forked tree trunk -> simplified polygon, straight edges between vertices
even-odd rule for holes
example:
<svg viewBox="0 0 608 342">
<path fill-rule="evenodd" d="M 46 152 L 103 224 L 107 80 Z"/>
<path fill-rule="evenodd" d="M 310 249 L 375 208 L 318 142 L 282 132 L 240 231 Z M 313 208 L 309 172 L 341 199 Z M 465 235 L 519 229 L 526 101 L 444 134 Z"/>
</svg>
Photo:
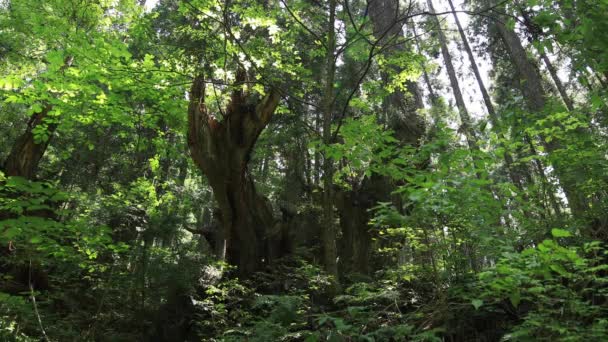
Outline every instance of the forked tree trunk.
<svg viewBox="0 0 608 342">
<path fill-rule="evenodd" d="M 190 102 L 188 110 L 188 143 L 193 161 L 206 176 L 212 189 L 220 210 L 222 230 L 220 237 L 225 243 L 218 243 L 221 247 L 217 254 L 221 258 L 227 257 L 228 261 L 237 264 L 242 275 L 248 275 L 259 269 L 263 262 L 265 231 L 272 223 L 272 211 L 268 200 L 256 192 L 256 188 L 247 168 L 251 152 L 259 135 L 269 122 L 280 100 L 279 93 L 273 90 L 256 104 L 252 104 L 253 98 L 240 89 L 234 91 L 224 117 L 219 121 L 209 114 L 205 105 L 205 82 L 203 76 L 198 76 L 193 82 L 190 94 Z M 237 83 L 244 81 L 244 71 L 239 71 L 237 78 Z"/>
</svg>

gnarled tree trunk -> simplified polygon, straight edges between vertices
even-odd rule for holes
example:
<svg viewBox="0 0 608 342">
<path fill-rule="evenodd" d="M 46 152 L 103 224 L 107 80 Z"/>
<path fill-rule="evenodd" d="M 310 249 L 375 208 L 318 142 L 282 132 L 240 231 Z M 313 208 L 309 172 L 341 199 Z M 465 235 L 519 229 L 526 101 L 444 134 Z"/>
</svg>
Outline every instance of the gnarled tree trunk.
<svg viewBox="0 0 608 342">
<path fill-rule="evenodd" d="M 34 129 L 44 124 L 45 119 L 53 107 L 47 104 L 40 112 L 33 114 L 28 123 L 26 130 L 15 142 L 10 153 L 6 159 L 3 168 L 6 176 L 19 176 L 30 180 L 34 178 L 37 167 L 48 146 L 50 140 L 57 125 L 55 123 L 46 125 L 47 137 L 44 141 L 36 142 L 34 135 Z"/>
<path fill-rule="evenodd" d="M 259 135 L 269 122 L 280 100 L 279 94 L 273 90 L 256 104 L 252 104 L 253 98 L 238 88 L 232 94 L 231 101 L 223 118 L 219 122 L 214 116 L 209 114 L 205 105 L 205 84 L 203 76 L 199 76 L 194 80 L 191 88 L 188 112 L 188 143 L 193 161 L 206 176 L 213 191 L 221 213 L 222 229 L 221 238 L 225 243 L 218 242 L 218 256 L 238 265 L 240 274 L 247 275 L 259 269 L 263 262 L 264 250 L 265 229 L 272 224 L 272 213 L 269 201 L 256 192 L 254 183 L 248 171 L 247 166 L 253 147 Z M 236 83 L 244 81 L 244 71 L 239 71 Z"/>
<path fill-rule="evenodd" d="M 5 160 L 2 168 L 6 176 L 16 176 L 25 178 L 31 180 L 34 178 L 38 165 L 46 150 L 57 126 L 56 122 L 50 122 L 46 120 L 49 114 L 54 109 L 51 104 L 45 103 L 41 110 L 33 114 L 28 123 L 26 130 L 15 142 L 8 157 Z M 40 127 L 46 129 L 47 137 L 44 141 L 36 141 L 34 134 L 34 130 Z M 66 69 L 72 65 L 74 57 L 68 55 L 59 70 L 61 74 Z"/>
</svg>

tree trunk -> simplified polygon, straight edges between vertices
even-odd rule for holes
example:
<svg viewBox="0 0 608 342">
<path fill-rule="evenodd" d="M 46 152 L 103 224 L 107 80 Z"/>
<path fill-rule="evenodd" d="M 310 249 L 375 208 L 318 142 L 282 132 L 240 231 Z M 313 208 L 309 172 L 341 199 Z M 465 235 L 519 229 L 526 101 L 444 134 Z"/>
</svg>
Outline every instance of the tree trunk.
<svg viewBox="0 0 608 342">
<path fill-rule="evenodd" d="M 342 230 L 342 238 L 340 242 L 340 265 L 341 269 L 349 272 L 355 272 L 369 275 L 371 271 L 370 260 L 372 253 L 372 234 L 369 223 L 372 217 L 371 209 L 380 202 L 391 202 L 391 193 L 396 187 L 389 177 L 373 174 L 364 178 L 360 186 L 348 191 L 342 190 L 337 190 L 336 199 L 336 205 L 340 214 L 340 223 Z"/>
<path fill-rule="evenodd" d="M 233 91 L 230 103 L 223 118 L 219 122 L 214 116 L 209 114 L 205 105 L 205 84 L 203 76 L 198 76 L 193 82 L 190 94 L 190 102 L 188 110 L 188 143 L 193 161 L 206 176 L 213 191 L 220 210 L 222 231 L 219 238 L 226 241 L 228 261 L 237 264 L 242 275 L 246 276 L 259 269 L 263 262 L 265 231 L 272 223 L 272 211 L 268 200 L 258 194 L 247 168 L 251 152 L 259 135 L 269 122 L 280 100 L 279 93 L 273 90 L 255 105 L 251 104 L 250 96 L 240 89 Z M 245 72 L 241 69 L 237 74 L 237 86 L 245 80 Z"/>
<path fill-rule="evenodd" d="M 338 191 L 336 195 L 336 205 L 340 214 L 340 223 L 343 235 L 340 242 L 340 264 L 341 270 L 345 273 L 350 273 L 355 272 L 366 275 L 370 273 L 370 264 L 372 241 L 369 226 L 370 215 L 368 209 L 373 207 L 377 201 L 370 201 L 371 194 L 365 192 L 369 187 L 365 186 L 368 180 L 367 178 L 360 190 L 348 191 Z"/>
<path fill-rule="evenodd" d="M 46 124 L 45 120 L 52 109 L 52 105 L 46 105 L 40 112 L 33 114 L 29 121 L 25 132 L 17 139 L 4 163 L 4 171 L 6 176 L 16 176 L 23 177 L 30 180 L 34 178 L 38 165 L 48 146 L 52 136 L 57 126 L 55 123 L 50 124 Z M 46 139 L 37 143 L 33 131 L 41 128 L 46 131 Z"/>
<path fill-rule="evenodd" d="M 542 49 L 537 49 L 537 50 L 547 69 L 564 103 L 569 111 L 573 111 L 574 109 L 573 103 L 571 99 L 568 95 L 565 88 L 558 75 L 556 69 L 546 54 Z M 534 40 L 538 41 L 542 35 L 542 31 L 531 19 L 528 11 L 522 7 L 519 7 L 519 11 L 522 15 L 524 20 L 524 24 L 528 33 L 529 33 Z"/>
<path fill-rule="evenodd" d="M 553 80 L 564 103 L 569 111 L 573 111 L 574 107 L 572 99 L 568 95 L 566 91 L 565 87 L 561 81 L 557 73 L 557 69 L 555 68 L 545 52 L 539 51 L 540 55 L 548 70 L 552 79 Z"/>
<path fill-rule="evenodd" d="M 407 81 L 406 84 L 407 93 L 400 90 L 396 90 L 388 96 L 384 103 L 389 112 L 387 116 L 389 125 L 394 131 L 397 138 L 404 143 L 417 146 L 425 131 L 424 120 L 418 115 L 417 110 L 423 107 L 423 102 L 421 93 L 416 82 L 411 81 Z M 373 31 L 375 38 L 380 40 L 380 45 L 385 45 L 390 46 L 384 49 L 386 55 L 403 51 L 408 48 L 397 40 L 403 36 L 401 18 L 399 11 L 399 1 L 395 0 L 370 0 L 368 5 L 370 18 L 373 26 Z M 387 80 L 389 75 L 384 74 L 382 79 Z M 394 70 L 394 72 L 399 72 L 402 70 Z"/>
<path fill-rule="evenodd" d="M 423 78 L 427 86 L 427 90 L 429 91 L 429 94 L 431 105 L 437 105 L 439 98 L 435 92 L 432 85 L 427 69 L 425 61 L 420 61 L 420 65 L 423 72 Z M 418 54 L 422 55 L 422 49 L 420 45 L 420 41 L 416 31 L 416 26 L 410 23 L 410 27 L 413 33 L 414 37 L 413 37 L 416 47 Z M 437 122 L 434 123 L 437 124 Z"/>
<path fill-rule="evenodd" d="M 17 176 L 32 180 L 35 176 L 38 165 L 44 154 L 57 127 L 57 122 L 47 120 L 49 114 L 53 108 L 51 104 L 45 103 L 42 109 L 38 112 L 33 114 L 28 123 L 26 130 L 15 142 L 10 153 L 4 162 L 3 166 L 3 170 L 6 176 Z M 67 56 L 64 61 L 58 72 L 61 73 L 73 64 L 73 56 Z M 36 141 L 34 131 L 39 129 L 46 131 L 46 138 L 41 141 Z"/>
<path fill-rule="evenodd" d="M 389 177 L 374 175 L 365 178 L 358 189 L 344 193 L 340 201 L 343 231 L 345 242 L 342 246 L 345 257 L 345 268 L 364 273 L 370 269 L 369 265 L 372 246 L 372 237 L 368 223 L 370 218 L 369 210 L 379 202 L 392 202 L 400 211 L 402 204 L 390 196 L 395 187 L 394 183 Z M 424 121 L 417 111 L 424 106 L 421 92 L 416 81 L 406 81 L 406 92 L 397 89 L 385 99 L 383 105 L 386 109 L 388 125 L 395 133 L 396 138 L 404 145 L 419 146 L 420 140 L 426 131 Z M 373 27 L 374 36 L 384 48 L 384 54 L 388 56 L 406 51 L 409 47 L 403 42 L 398 41 L 403 38 L 402 21 L 405 14 L 400 12 L 398 0 L 370 0 L 368 4 L 369 14 Z M 390 74 L 386 72 L 381 76 L 385 82 L 389 81 Z M 402 71 L 395 66 L 391 72 L 398 73 Z"/>
<path fill-rule="evenodd" d="M 323 173 L 322 177 L 323 187 L 323 197 L 322 201 L 323 213 L 321 237 L 323 253 L 323 262 L 327 271 L 333 278 L 333 291 L 339 291 L 339 283 L 337 263 L 336 229 L 334 219 L 333 193 L 332 189 L 333 185 L 333 175 L 334 169 L 332 159 L 325 154 L 323 160 Z M 334 82 L 336 69 L 335 60 L 336 38 L 335 30 L 336 10 L 337 4 L 336 0 L 330 0 L 329 5 L 329 13 L 327 43 L 327 47 L 325 75 L 325 88 L 323 102 L 323 130 L 322 134 L 323 143 L 327 146 L 332 143 L 332 137 L 331 128 L 334 104 Z"/>
</svg>

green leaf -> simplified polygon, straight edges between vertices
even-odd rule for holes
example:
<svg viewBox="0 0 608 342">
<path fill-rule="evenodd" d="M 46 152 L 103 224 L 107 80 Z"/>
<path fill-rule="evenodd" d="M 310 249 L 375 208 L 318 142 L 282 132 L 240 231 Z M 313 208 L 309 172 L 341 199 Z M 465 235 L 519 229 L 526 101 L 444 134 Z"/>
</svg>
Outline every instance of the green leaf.
<svg viewBox="0 0 608 342">
<path fill-rule="evenodd" d="M 483 305 L 483 301 L 479 299 L 473 299 L 471 302 L 471 303 L 475 308 L 476 310 L 480 308 Z"/>
<path fill-rule="evenodd" d="M 31 113 L 38 113 L 42 112 L 43 108 L 41 104 L 37 103 L 36 103 L 32 105 L 30 111 L 31 109 Z"/>
<path fill-rule="evenodd" d="M 516 22 L 515 21 L 513 18 L 509 18 L 507 21 L 505 26 L 509 29 L 512 30 L 514 30 Z"/>
<path fill-rule="evenodd" d="M 572 236 L 570 232 L 562 229 L 555 228 L 551 230 L 552 236 L 556 238 L 564 237 L 568 237 Z"/>
<path fill-rule="evenodd" d="M 39 236 L 35 236 L 33 237 L 28 241 L 33 244 L 38 244 L 42 242 L 42 238 Z"/>
<path fill-rule="evenodd" d="M 318 336 L 314 334 L 310 334 L 312 335 L 308 335 L 308 336 L 305 340 L 304 342 L 318 342 Z"/>
<path fill-rule="evenodd" d="M 344 340 L 337 332 L 331 331 L 327 339 L 327 341 L 332 342 L 343 342 Z"/>
<path fill-rule="evenodd" d="M 142 65 L 143 67 L 148 69 L 153 68 L 155 64 L 154 61 L 154 56 L 149 54 L 146 54 L 142 63 Z"/>
<path fill-rule="evenodd" d="M 519 304 L 521 300 L 521 295 L 519 291 L 516 291 L 509 296 L 509 299 L 511 303 L 514 307 L 517 307 Z"/>
<path fill-rule="evenodd" d="M 555 272 L 564 277 L 568 277 L 570 274 L 564 267 L 559 264 L 554 264 L 549 266 L 551 270 L 555 271 Z"/>
</svg>

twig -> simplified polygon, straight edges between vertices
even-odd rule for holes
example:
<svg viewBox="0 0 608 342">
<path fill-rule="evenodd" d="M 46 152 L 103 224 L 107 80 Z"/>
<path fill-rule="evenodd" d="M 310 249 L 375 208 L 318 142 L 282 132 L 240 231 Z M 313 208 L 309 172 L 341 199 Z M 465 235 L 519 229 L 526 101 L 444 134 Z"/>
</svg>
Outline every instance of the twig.
<svg viewBox="0 0 608 342">
<path fill-rule="evenodd" d="M 38 323 L 44 339 L 46 342 L 50 342 L 50 340 L 47 335 L 44 328 L 37 306 L 36 300 L 32 283 L 31 279 L 32 265 L 31 258 L 29 261 L 29 269 L 28 280 L 30 292 L 31 299 L 33 304 L 34 311 L 37 318 Z"/>
</svg>

